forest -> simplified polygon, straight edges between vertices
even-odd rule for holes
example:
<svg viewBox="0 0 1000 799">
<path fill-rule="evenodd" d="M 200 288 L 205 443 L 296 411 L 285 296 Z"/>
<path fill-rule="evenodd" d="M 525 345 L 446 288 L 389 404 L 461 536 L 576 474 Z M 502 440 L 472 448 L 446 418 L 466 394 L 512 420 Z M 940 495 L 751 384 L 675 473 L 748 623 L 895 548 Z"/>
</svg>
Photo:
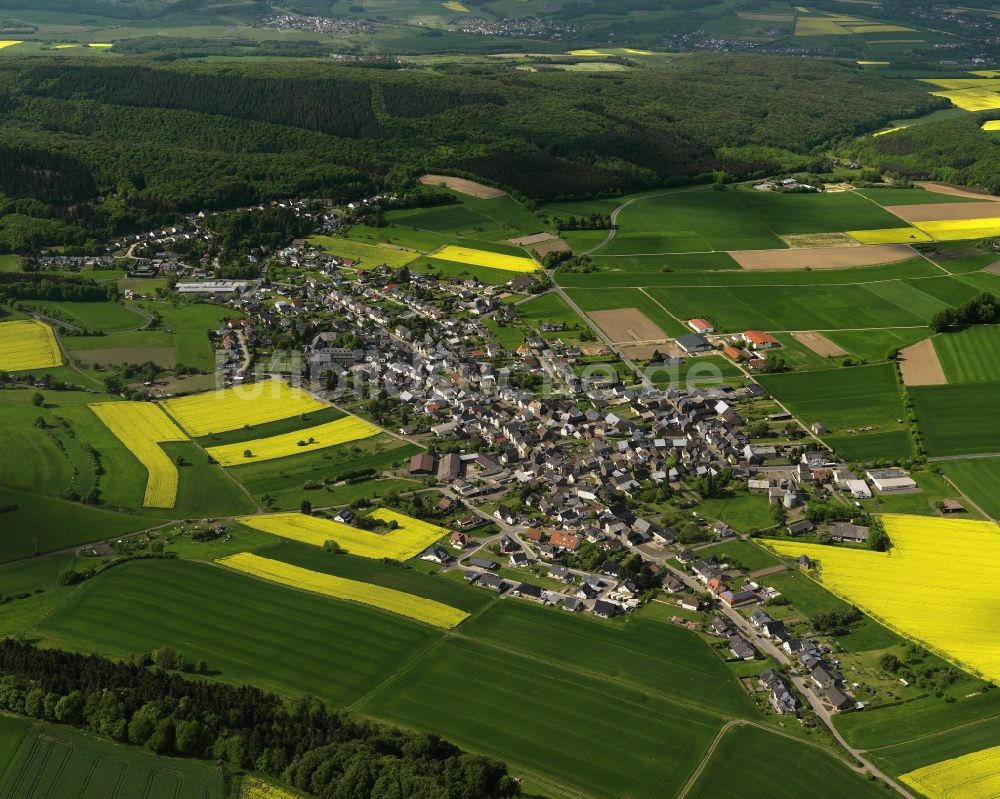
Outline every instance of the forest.
<svg viewBox="0 0 1000 799">
<path fill-rule="evenodd" d="M 226 208 L 278 197 L 317 196 L 346 202 L 381 190 L 404 191 L 425 171 L 444 172 L 481 179 L 532 200 L 598 196 L 693 181 L 744 179 L 786 170 L 806 171 L 819 165 L 822 146 L 877 127 L 891 119 L 930 111 L 948 103 L 912 86 L 828 62 L 704 54 L 681 58 L 656 68 L 613 73 L 518 73 L 499 65 L 398 70 L 297 62 L 156 64 L 129 57 L 99 64 L 82 60 L 5 59 L 0 66 L 0 165 L 5 164 L 0 190 L 0 251 L 27 252 L 43 243 L 79 246 L 168 221 L 180 211 Z"/>
<path fill-rule="evenodd" d="M 40 648 L 12 639 L 0 640 L 0 710 L 82 728 L 118 741 L 144 747 L 158 753 L 224 761 L 236 769 L 254 770 L 282 779 L 313 796 L 430 799 L 500 799 L 519 795 L 519 787 L 502 762 L 465 753 L 435 736 L 407 732 L 326 708 L 321 702 L 307 697 L 288 702 L 257 688 L 184 678 L 176 669 L 186 668 L 182 657 L 167 647 L 131 662 L 117 662 L 101 657 Z M 190 670 L 205 672 L 208 664 L 197 663 Z"/>
<path fill-rule="evenodd" d="M 908 179 L 929 179 L 980 188 L 994 194 L 1000 193 L 1000 136 L 985 135 L 981 129 L 983 118 L 976 114 L 966 114 L 949 119 L 917 125 L 888 135 L 859 140 L 846 149 L 849 153 L 890 176 Z"/>
</svg>

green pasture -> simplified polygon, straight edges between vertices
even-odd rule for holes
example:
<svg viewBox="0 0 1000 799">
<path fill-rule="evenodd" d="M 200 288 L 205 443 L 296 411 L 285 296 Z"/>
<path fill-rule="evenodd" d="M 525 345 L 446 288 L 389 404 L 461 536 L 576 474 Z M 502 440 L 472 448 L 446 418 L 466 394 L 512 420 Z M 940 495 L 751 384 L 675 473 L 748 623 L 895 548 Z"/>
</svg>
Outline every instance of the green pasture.
<svg viewBox="0 0 1000 799">
<path fill-rule="evenodd" d="M 381 246 L 368 244 L 340 237 L 335 238 L 321 235 L 315 235 L 308 238 L 310 243 L 320 247 L 334 256 L 354 260 L 359 268 L 369 269 L 384 264 L 394 268 L 399 268 L 413 261 L 420 253 L 410 250 L 392 246 Z"/>
<path fill-rule="evenodd" d="M 930 329 L 922 327 L 888 328 L 877 330 L 853 331 L 848 330 L 832 331 L 823 334 L 829 339 L 857 358 L 872 363 L 886 360 L 889 353 L 918 342 L 930 335 Z"/>
<path fill-rule="evenodd" d="M 760 192 L 752 190 L 736 190 L 733 194 L 748 214 L 758 219 L 763 226 L 779 235 L 841 232 L 847 230 L 859 230 L 889 228 L 899 225 L 896 217 L 865 198 L 851 192 L 803 193 Z"/>
<path fill-rule="evenodd" d="M 738 563 L 747 571 L 754 571 L 779 565 L 781 561 L 773 554 L 757 544 L 750 541 L 735 540 L 724 542 L 707 547 L 699 548 L 698 553 L 700 558 L 715 558 L 718 562 L 731 564 Z"/>
<path fill-rule="evenodd" d="M 566 303 L 558 294 L 551 292 L 536 297 L 519 304 L 516 308 L 519 317 L 524 320 L 539 328 L 542 323 L 564 324 L 568 331 L 580 331 L 589 329 L 586 324 Z M 560 333 L 564 338 L 567 333 Z"/>
<path fill-rule="evenodd" d="M 958 757 L 995 746 L 1000 736 L 1000 715 L 988 718 L 963 724 L 956 717 L 956 728 L 926 733 L 915 738 L 888 746 L 881 746 L 869 751 L 868 755 L 881 767 L 894 774 L 902 774 L 941 761 Z M 980 701 L 995 712 L 999 709 L 995 701 L 988 701 L 985 695 L 970 697 L 974 701 Z M 914 721 L 919 721 L 923 713 L 914 713 Z M 976 714 L 985 710 L 981 706 L 975 708 Z M 907 728 L 913 730 L 912 724 L 908 722 Z"/>
<path fill-rule="evenodd" d="M 1000 383 L 976 383 L 972 384 L 909 387 L 908 391 L 913 404 L 918 426 L 927 455 L 934 456 L 1000 452 L 1000 417 L 996 413 L 996 404 Z"/>
<path fill-rule="evenodd" d="M 742 533 L 771 527 L 774 523 L 769 504 L 765 496 L 742 491 L 734 491 L 723 497 L 702 500 L 698 503 L 697 512 L 704 518 L 723 521 Z"/>
<path fill-rule="evenodd" d="M 533 213 L 509 196 L 484 199 L 468 197 L 455 192 L 447 192 L 460 199 L 454 204 L 390 211 L 386 215 L 386 223 L 399 227 L 405 227 L 459 237 L 500 241 L 545 231 L 545 224 Z"/>
<path fill-rule="evenodd" d="M 917 187 L 910 189 L 880 188 L 858 189 L 856 193 L 882 206 L 900 206 L 945 203 L 961 203 L 976 202 L 976 200 L 960 196 L 933 192 Z"/>
</svg>

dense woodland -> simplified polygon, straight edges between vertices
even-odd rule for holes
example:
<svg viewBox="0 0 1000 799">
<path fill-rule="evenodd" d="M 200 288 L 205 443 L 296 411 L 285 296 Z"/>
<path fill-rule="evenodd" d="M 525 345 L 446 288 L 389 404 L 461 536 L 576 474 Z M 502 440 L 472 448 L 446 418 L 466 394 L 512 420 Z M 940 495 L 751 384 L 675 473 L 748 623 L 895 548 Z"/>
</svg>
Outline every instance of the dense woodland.
<svg viewBox="0 0 1000 799">
<path fill-rule="evenodd" d="M 157 753 L 223 760 L 238 769 L 250 769 L 281 778 L 313 796 L 329 799 L 496 799 L 519 795 L 519 787 L 502 762 L 465 753 L 435 736 L 407 732 L 331 710 L 309 697 L 290 702 L 255 688 L 186 679 L 171 669 L 184 665 L 178 654 L 166 647 L 135 663 L 119 663 L 103 658 L 40 648 L 8 638 L 0 642 L 0 708 L 13 713 L 84 728 L 121 742 L 145 747 Z M 207 670 L 206 664 L 198 663 L 197 670 Z"/>
<path fill-rule="evenodd" d="M 424 171 L 443 171 L 480 178 L 536 200 L 604 195 L 680 182 L 747 178 L 783 170 L 808 170 L 819 165 L 817 147 L 947 103 L 920 89 L 827 62 L 696 54 L 658 68 L 622 73 L 514 73 L 501 65 L 420 70 L 377 69 L 295 62 L 154 65 L 125 59 L 100 64 L 84 61 L 4 58 L 0 69 L 0 251 L 24 252 L 43 244 L 96 245 L 102 238 L 149 227 L 185 210 L 231 207 L 274 197 L 323 196 L 345 201 L 385 189 L 404 190 Z"/>
<path fill-rule="evenodd" d="M 850 152 L 865 162 L 892 176 L 911 179 L 931 179 L 981 188 L 995 194 L 1000 194 L 1000 136 L 984 134 L 981 129 L 983 119 L 980 115 L 965 114 L 946 120 L 918 125 L 888 135 L 863 139 L 851 145 Z"/>
</svg>

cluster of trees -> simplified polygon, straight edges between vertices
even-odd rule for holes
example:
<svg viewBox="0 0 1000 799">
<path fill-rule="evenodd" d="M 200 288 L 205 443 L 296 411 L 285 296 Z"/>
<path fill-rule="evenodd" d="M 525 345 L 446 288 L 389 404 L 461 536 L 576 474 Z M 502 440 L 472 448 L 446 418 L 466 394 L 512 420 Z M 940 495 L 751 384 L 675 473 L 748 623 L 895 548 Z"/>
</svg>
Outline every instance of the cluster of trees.
<svg viewBox="0 0 1000 799">
<path fill-rule="evenodd" d="M 118 292 L 114 283 L 100 284 L 92 280 L 69 276 L 38 273 L 0 272 L 0 301 L 12 302 L 23 300 L 96 302 L 113 301 L 118 300 Z"/>
<path fill-rule="evenodd" d="M 311 232 L 316 224 L 315 220 L 288 208 L 275 207 L 259 211 L 244 211 L 218 215 L 207 220 L 206 225 L 216 236 L 215 243 L 218 248 L 219 258 L 224 263 L 228 263 L 259 249 L 274 251 Z M 311 211 L 315 213 L 320 210 L 318 204 Z"/>
<path fill-rule="evenodd" d="M 84 728 L 113 739 L 145 747 L 157 753 L 224 760 L 239 769 L 253 769 L 285 781 L 316 797 L 377 797 L 398 799 L 497 799 L 519 795 L 519 788 L 502 762 L 465 753 L 435 736 L 406 732 L 329 709 L 316 699 L 304 698 L 287 703 L 275 695 L 251 687 L 190 680 L 166 670 L 179 662 L 173 650 L 157 650 L 158 669 L 150 655 L 130 663 L 36 647 L 8 638 L 0 643 L 0 707 L 5 711 Z"/>
<path fill-rule="evenodd" d="M 853 607 L 817 614 L 812 620 L 813 626 L 817 633 L 839 636 L 846 635 L 850 630 L 850 626 L 863 618 L 861 611 Z"/>
<path fill-rule="evenodd" d="M 722 181 L 815 166 L 820 146 L 897 118 L 917 115 L 945 103 L 920 89 L 826 62 L 700 54 L 642 71 L 587 74 L 554 71 L 521 76 L 502 64 L 423 71 L 367 68 L 296 61 L 262 64 L 96 62 L 70 59 L 13 61 L 4 72 L 5 111 L 0 119 L 0 191 L 15 199 L 33 198 L 44 205 L 6 214 L 0 222 L 0 248 L 29 248 L 37 242 L 76 245 L 162 224 L 181 210 L 235 207 L 280 196 L 326 196 L 342 202 L 386 190 L 406 194 L 422 172 L 447 170 L 502 186 L 529 198 L 585 197 L 694 181 Z"/>
<path fill-rule="evenodd" d="M 978 324 L 989 324 L 1000 321 L 1000 302 L 994 294 L 984 291 L 960 305 L 942 310 L 934 314 L 930 321 L 929 325 L 934 332 L 944 332 L 948 330 Z"/>
</svg>

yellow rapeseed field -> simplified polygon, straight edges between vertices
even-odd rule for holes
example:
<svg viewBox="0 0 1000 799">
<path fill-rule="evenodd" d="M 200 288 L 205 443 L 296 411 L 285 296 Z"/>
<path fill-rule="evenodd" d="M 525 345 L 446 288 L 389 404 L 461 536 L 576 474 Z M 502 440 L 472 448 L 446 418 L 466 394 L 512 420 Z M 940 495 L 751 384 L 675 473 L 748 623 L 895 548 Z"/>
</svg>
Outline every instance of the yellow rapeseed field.
<svg viewBox="0 0 1000 799">
<path fill-rule="evenodd" d="M 273 582 L 317 593 L 334 598 L 348 600 L 371 606 L 442 628 L 454 628 L 468 617 L 468 613 L 439 602 L 396 590 L 359 581 L 347 579 L 295 566 L 280 561 L 242 552 L 216 561 L 232 569 Z"/>
<path fill-rule="evenodd" d="M 984 122 L 981 130 L 988 131 L 1000 131 L 1000 120 L 991 120 Z"/>
<path fill-rule="evenodd" d="M 5 49 L 3 48 L 14 46 L 24 42 L 21 40 L 0 40 L 0 50 Z"/>
<path fill-rule="evenodd" d="M 878 131 L 872 135 L 876 137 L 885 135 L 907 129 L 909 127 L 906 125 L 901 125 Z"/>
<path fill-rule="evenodd" d="M 114 47 L 113 43 L 90 43 L 88 46 L 92 48 L 105 49 Z"/>
<path fill-rule="evenodd" d="M 927 242 L 932 240 L 931 236 L 914 227 L 901 227 L 896 228 L 854 231 L 846 231 L 848 235 L 862 244 L 887 244 L 904 243 Z"/>
<path fill-rule="evenodd" d="M 992 237 L 1000 235 L 1000 217 L 957 220 L 931 221 L 915 223 L 921 230 L 940 241 L 949 241 Z"/>
<path fill-rule="evenodd" d="M 283 513 L 242 517 L 236 520 L 242 524 L 264 532 L 321 547 L 328 541 L 334 541 L 341 549 L 356 556 L 375 559 L 390 558 L 394 560 L 404 561 L 414 557 L 447 533 L 447 530 L 385 509 L 380 509 L 371 516 L 384 521 L 395 519 L 400 527 L 384 535 L 326 519 L 297 513 Z"/>
<path fill-rule="evenodd" d="M 930 799 L 986 799 L 1000 796 L 1000 745 L 930 765 L 902 775 L 900 780 Z"/>
<path fill-rule="evenodd" d="M 969 581 L 956 577 L 973 564 L 975 585 L 990 586 L 1000 583 L 1000 528 L 991 522 L 961 521 L 919 516 L 895 515 L 881 517 L 893 545 L 888 553 L 788 541 L 767 543 L 782 556 L 794 557 L 804 554 L 819 563 L 819 579 L 826 587 L 901 634 L 920 641 L 933 650 L 995 682 L 1000 681 L 1000 648 L 990 633 L 1000 615 L 1000 595 L 991 591 L 969 591 Z"/>
<path fill-rule="evenodd" d="M 983 88 L 966 88 L 948 91 L 932 92 L 934 96 L 943 97 L 950 100 L 954 105 L 964 110 L 975 112 L 1000 108 L 1000 93 Z"/>
<path fill-rule="evenodd" d="M 469 13 L 469 8 L 462 3 L 455 0 L 446 0 L 441 4 L 449 10 L 461 13 Z"/>
<path fill-rule="evenodd" d="M 298 795 L 294 794 L 287 790 L 251 776 L 244 776 L 240 786 L 240 790 L 239 799 L 298 799 Z"/>
<path fill-rule="evenodd" d="M 540 268 L 537 262 L 527 256 L 517 256 L 451 245 L 447 245 L 429 255 L 435 258 L 507 271 L 522 272 L 533 272 Z"/>
<path fill-rule="evenodd" d="M 167 400 L 161 404 L 191 436 L 197 437 L 266 423 L 320 410 L 327 407 L 303 390 L 289 386 L 281 380 L 268 380 L 255 383 Z"/>
<path fill-rule="evenodd" d="M 53 331 L 47 324 L 32 320 L 18 320 L 0 323 L 0 370 L 17 371 L 58 366 L 63 363 L 61 353 Z"/>
<path fill-rule="evenodd" d="M 155 404 L 143 402 L 107 402 L 88 405 L 98 417 L 140 462 L 147 469 L 148 475 L 143 504 L 148 507 L 171 508 L 175 503 L 179 477 L 176 465 L 160 446 L 158 442 L 187 440 L 187 436 Z"/>
<path fill-rule="evenodd" d="M 280 435 L 231 444 L 208 447 L 206 452 L 222 466 L 234 466 L 300 454 L 374 436 L 382 432 L 380 428 L 355 416 L 350 416 L 327 423 Z M 245 454 L 248 450 L 253 454 L 248 458 Z"/>
<path fill-rule="evenodd" d="M 857 65 L 870 66 L 881 66 L 890 65 L 891 62 L 887 61 L 861 60 L 856 61 Z"/>
</svg>

